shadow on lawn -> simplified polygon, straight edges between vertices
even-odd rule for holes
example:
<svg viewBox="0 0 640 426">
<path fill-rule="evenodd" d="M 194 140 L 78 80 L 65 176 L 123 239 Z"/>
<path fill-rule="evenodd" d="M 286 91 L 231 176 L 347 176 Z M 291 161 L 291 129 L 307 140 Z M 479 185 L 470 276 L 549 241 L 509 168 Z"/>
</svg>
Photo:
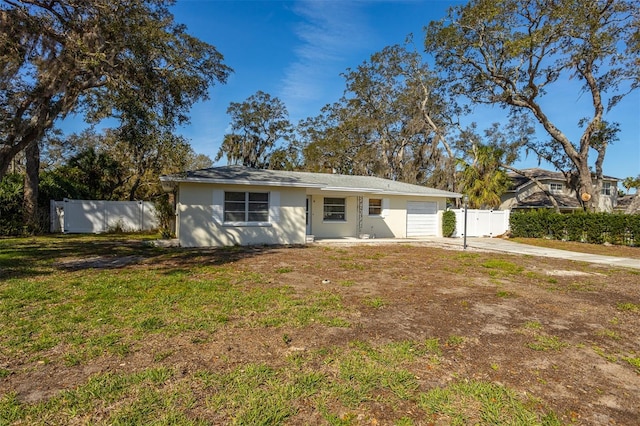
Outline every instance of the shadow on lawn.
<svg viewBox="0 0 640 426">
<path fill-rule="evenodd" d="M 100 235 L 62 235 L 39 237 L 0 239 L 0 279 L 23 278 L 49 274 L 61 270 L 116 269 L 131 267 L 142 267 L 149 265 L 166 264 L 168 274 L 173 270 L 190 266 L 223 265 L 243 259 L 257 256 L 284 247 L 282 246 L 239 246 L 220 248 L 161 248 L 152 245 L 153 236 L 144 237 L 139 235 L 119 234 L 102 234 Z M 303 249 L 305 246 L 292 246 Z"/>
</svg>

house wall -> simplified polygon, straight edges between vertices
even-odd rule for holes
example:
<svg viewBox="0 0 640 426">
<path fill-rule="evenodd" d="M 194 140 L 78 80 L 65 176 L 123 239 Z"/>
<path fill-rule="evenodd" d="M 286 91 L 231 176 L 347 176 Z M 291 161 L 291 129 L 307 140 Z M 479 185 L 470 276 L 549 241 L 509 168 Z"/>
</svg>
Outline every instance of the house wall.
<svg viewBox="0 0 640 426">
<path fill-rule="evenodd" d="M 306 244 L 306 189 L 298 188 L 234 185 L 220 185 L 189 183 L 181 183 L 178 190 L 176 201 L 177 226 L 176 233 L 181 246 L 188 247 L 276 244 Z M 427 201 L 436 202 L 439 213 L 446 208 L 445 198 L 396 196 L 369 196 L 383 199 L 383 211 L 381 216 L 368 216 L 367 197 L 362 197 L 362 205 L 363 215 L 360 229 L 359 204 L 359 195 L 350 193 L 311 194 L 310 212 L 311 232 L 316 238 L 353 238 L 363 234 L 378 238 L 406 238 L 407 224 L 407 201 Z M 275 212 L 270 211 L 270 223 L 260 224 L 222 224 L 222 213 L 225 191 L 270 192 L 270 207 L 275 207 Z M 324 196 L 346 198 L 346 220 L 342 222 L 324 221 Z M 441 236 L 441 214 L 438 215 L 437 235 Z"/>
<path fill-rule="evenodd" d="M 399 208 L 394 197 L 374 196 L 370 196 L 363 201 L 363 217 L 361 234 L 367 234 L 371 238 L 404 238 L 406 232 L 403 234 L 399 224 L 400 216 Z M 375 198 L 383 200 L 383 209 L 381 215 L 368 215 L 368 198 Z M 405 206 L 405 214 L 406 212 L 406 204 Z"/>
<path fill-rule="evenodd" d="M 326 196 L 331 198 L 340 197 L 345 198 L 346 208 L 345 214 L 346 218 L 345 222 L 339 221 L 324 221 L 324 195 L 311 195 L 310 220 L 311 218 L 311 234 L 318 238 L 334 238 L 355 237 L 357 234 L 357 226 L 358 200 L 357 196 L 346 196 L 343 194 L 327 194 Z"/>
<path fill-rule="evenodd" d="M 278 244 L 305 244 L 305 203 L 306 197 L 304 188 L 277 188 L 262 186 L 196 184 L 182 183 L 179 188 L 177 199 L 177 236 L 182 247 L 190 247 L 245 245 Z M 220 212 L 221 210 L 219 194 L 226 191 L 270 192 L 270 207 L 275 207 L 274 212 L 270 211 L 270 222 L 267 226 L 243 225 L 227 225 L 222 223 Z M 277 198 L 279 202 L 277 206 L 272 205 Z"/>
<path fill-rule="evenodd" d="M 359 203 L 358 196 L 354 195 L 314 194 L 311 198 L 311 233 L 317 238 L 334 238 L 357 237 L 361 234 L 367 234 L 371 237 L 380 238 L 406 238 L 407 232 L 407 201 L 429 201 L 437 203 L 437 208 L 439 212 L 446 208 L 446 202 L 444 198 L 377 195 L 369 195 L 363 198 L 363 207 L 362 228 L 359 230 L 359 222 L 358 209 Z M 327 222 L 323 220 L 325 197 L 346 197 L 346 222 Z M 383 214 L 379 216 L 368 216 L 367 198 L 379 198 L 383 200 Z M 441 236 L 441 213 L 438 217 L 439 222 L 437 236 Z"/>
</svg>

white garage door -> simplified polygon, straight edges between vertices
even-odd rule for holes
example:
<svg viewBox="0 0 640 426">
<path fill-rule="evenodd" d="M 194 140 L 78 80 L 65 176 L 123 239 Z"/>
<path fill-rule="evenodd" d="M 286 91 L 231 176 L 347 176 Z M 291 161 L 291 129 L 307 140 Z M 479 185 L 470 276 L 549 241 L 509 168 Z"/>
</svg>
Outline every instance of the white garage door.
<svg viewBox="0 0 640 426">
<path fill-rule="evenodd" d="M 407 204 L 407 237 L 436 236 L 437 234 L 437 202 L 415 202 L 409 201 Z"/>
</svg>

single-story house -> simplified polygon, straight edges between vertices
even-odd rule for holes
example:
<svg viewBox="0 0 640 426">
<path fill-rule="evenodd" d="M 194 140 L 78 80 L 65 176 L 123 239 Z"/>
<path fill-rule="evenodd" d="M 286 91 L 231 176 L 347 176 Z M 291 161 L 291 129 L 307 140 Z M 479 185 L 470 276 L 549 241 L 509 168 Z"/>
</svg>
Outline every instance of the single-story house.
<svg viewBox="0 0 640 426">
<path fill-rule="evenodd" d="M 510 189 L 502 195 L 500 209 L 505 210 L 553 208 L 553 204 L 546 193 L 531 179 L 520 174 L 511 171 L 506 174 L 511 181 Z M 576 196 L 575 190 L 567 186 L 566 178 L 562 173 L 538 168 L 531 168 L 522 170 L 527 176 L 531 176 L 540 182 L 544 188 L 556 201 L 561 212 L 570 212 L 583 209 Z M 602 188 L 600 192 L 600 206 L 605 211 L 613 211 L 618 202 L 617 178 L 604 175 Z"/>
<path fill-rule="evenodd" d="M 160 178 L 164 191 L 176 193 L 176 235 L 182 247 L 249 245 L 303 244 L 313 239 L 356 238 L 404 238 L 441 235 L 441 214 L 446 208 L 447 199 L 460 198 L 462 194 L 373 177 L 254 169 L 241 166 L 224 166 L 186 172 L 182 174 L 166 175 Z"/>
</svg>

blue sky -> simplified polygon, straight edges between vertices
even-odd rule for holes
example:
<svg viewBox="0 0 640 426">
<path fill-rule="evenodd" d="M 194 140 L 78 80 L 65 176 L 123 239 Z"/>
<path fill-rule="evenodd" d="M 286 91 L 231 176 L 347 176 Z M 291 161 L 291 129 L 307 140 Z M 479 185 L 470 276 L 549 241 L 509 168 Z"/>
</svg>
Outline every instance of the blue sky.
<svg viewBox="0 0 640 426">
<path fill-rule="evenodd" d="M 442 1 L 275 1 L 271 0 L 253 1 L 179 0 L 172 10 L 178 22 L 185 23 L 192 34 L 214 45 L 225 57 L 225 63 L 235 70 L 226 84 L 214 87 L 211 92 L 211 101 L 196 106 L 192 111 L 191 125 L 183 129 L 183 134 L 190 138 L 195 150 L 214 158 L 225 134 L 229 129 L 229 118 L 225 112 L 230 102 L 241 102 L 259 90 L 281 99 L 287 107 L 292 123 L 311 116 L 317 116 L 324 105 L 337 101 L 345 89 L 345 79 L 339 74 L 350 68 L 355 68 L 374 53 L 389 45 L 403 43 L 409 33 L 414 33 L 416 46 L 421 47 L 423 27 L 431 20 L 442 17 L 452 2 Z"/>
<path fill-rule="evenodd" d="M 189 139 L 195 151 L 215 158 L 223 137 L 229 130 L 229 118 L 225 112 L 230 102 L 241 102 L 259 90 L 281 99 L 287 107 L 292 123 L 319 114 L 320 108 L 339 99 L 345 87 L 344 79 L 339 75 L 348 68 L 354 68 L 386 46 L 403 43 L 408 33 L 413 33 L 416 46 L 421 49 L 424 37 L 423 27 L 431 21 L 444 17 L 449 6 L 465 2 L 438 0 L 371 1 L 336 0 L 284 1 L 178 0 L 172 10 L 178 22 L 186 24 L 190 33 L 215 46 L 225 57 L 224 62 L 235 70 L 225 85 L 216 85 L 211 90 L 211 100 L 195 105 L 191 113 L 191 124 L 180 129 L 181 133 Z M 604 167 L 605 174 L 621 178 L 640 174 L 640 91 L 625 98 L 607 119 L 621 123 L 620 140 L 609 147 Z M 588 114 L 589 98 L 587 94 L 580 95 L 573 80 L 567 78 L 545 102 L 549 115 L 568 136 L 576 140 L 581 132 L 576 126 L 578 119 Z M 477 122 L 480 130 L 494 122 L 504 121 L 503 110 L 497 109 L 477 109 L 468 120 Z M 536 167 L 537 159 L 531 156 L 519 162 L 517 167 Z"/>
</svg>

